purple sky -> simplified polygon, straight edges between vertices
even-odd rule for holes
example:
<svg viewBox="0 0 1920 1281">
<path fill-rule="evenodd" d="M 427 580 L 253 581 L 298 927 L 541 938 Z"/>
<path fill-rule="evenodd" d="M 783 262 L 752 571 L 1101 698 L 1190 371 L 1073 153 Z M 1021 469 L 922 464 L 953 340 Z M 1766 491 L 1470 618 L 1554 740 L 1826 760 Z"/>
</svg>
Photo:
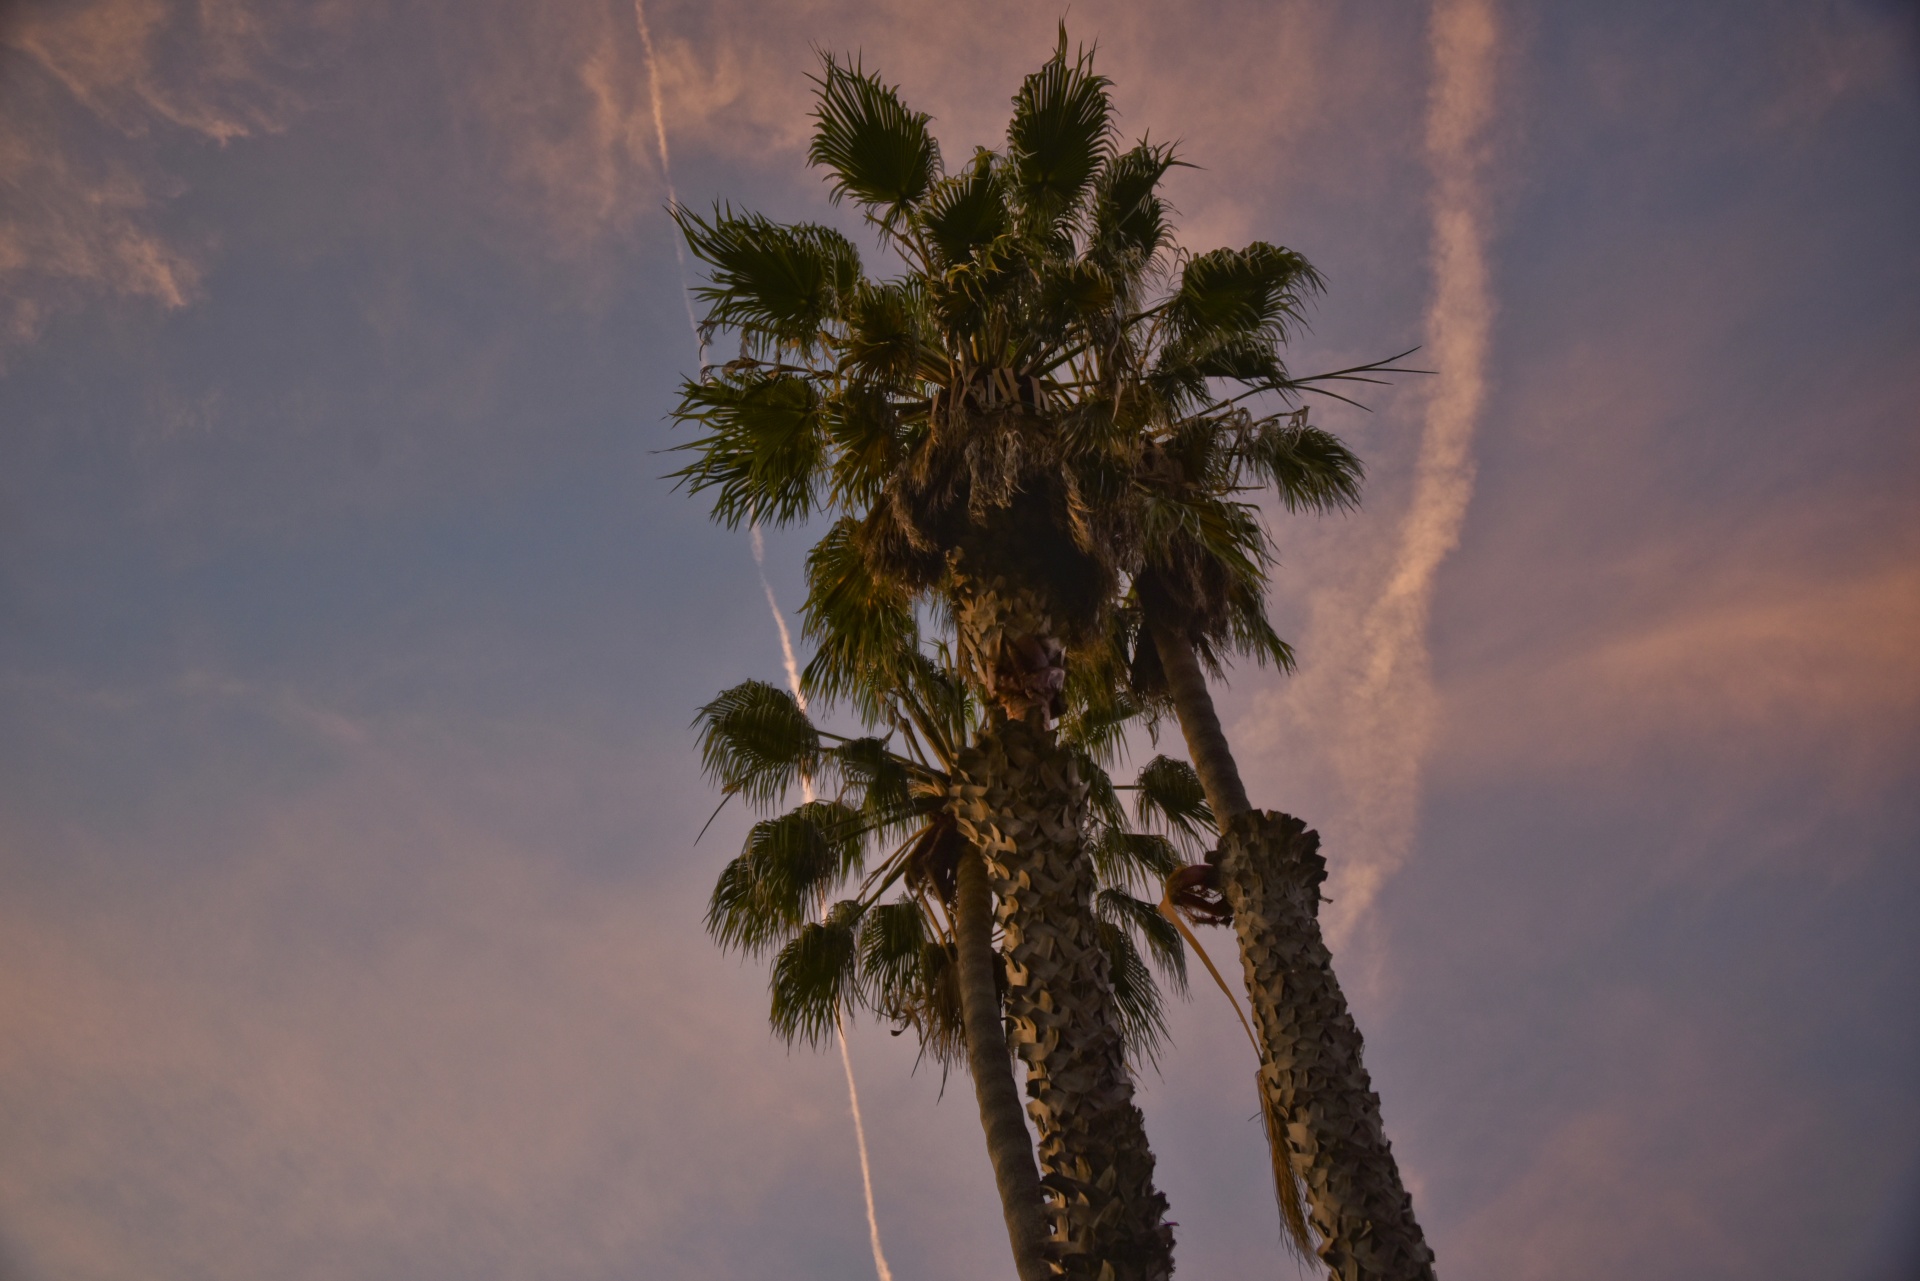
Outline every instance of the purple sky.
<svg viewBox="0 0 1920 1281">
<path fill-rule="evenodd" d="M 687 721 L 717 688 L 781 669 L 749 546 L 661 481 L 675 379 L 694 366 L 634 9 L 593 0 L 99 0 L 0 7 L 0 1281 L 873 1276 L 845 1089 L 834 1056 L 786 1050 L 765 1030 L 764 970 L 718 953 L 699 928 L 706 892 L 746 825 L 733 811 L 693 842 L 711 807 Z M 1911 3 L 1493 3 L 1475 72 L 1490 123 L 1450 153 L 1429 144 L 1437 47 L 1420 5 L 1081 0 L 1068 18 L 1114 80 L 1125 132 L 1183 141 L 1173 192 L 1189 247 L 1275 240 L 1307 253 L 1331 284 L 1293 364 L 1318 369 L 1428 343 L 1443 372 L 1321 414 L 1369 459 L 1368 505 L 1338 520 L 1283 519 L 1274 616 L 1302 655 L 1296 677 L 1241 671 L 1220 698 L 1255 798 L 1318 824 L 1335 868 L 1336 959 L 1365 1032 L 1390 1131 L 1445 1277 L 1491 1281 L 1904 1281 L 1920 1267 L 1920 925 L 1920 31 Z M 1049 51 L 1057 13 L 1025 4 L 653 2 L 647 9 L 678 195 L 853 225 L 803 163 L 811 46 L 860 51 L 931 113 L 950 158 L 999 142 L 1013 88 Z M 1143 1097 L 1187 1277 L 1286 1275 L 1253 1107 L 1251 1054 L 1223 1001 L 1197 988 Z M 900 1281 L 1010 1273 L 971 1093 L 866 1024 L 853 1032 L 885 1248 Z M 1382 605 L 1427 513 L 1466 503 L 1455 546 L 1396 613 Z M 1485 289 L 1449 295 L 1434 220 L 1470 213 Z M 771 584 L 795 604 L 805 530 L 768 535 Z M 1437 405 L 1474 387 L 1451 468 L 1433 469 Z M 1485 359 L 1461 358 L 1450 296 L 1479 306 Z"/>
</svg>

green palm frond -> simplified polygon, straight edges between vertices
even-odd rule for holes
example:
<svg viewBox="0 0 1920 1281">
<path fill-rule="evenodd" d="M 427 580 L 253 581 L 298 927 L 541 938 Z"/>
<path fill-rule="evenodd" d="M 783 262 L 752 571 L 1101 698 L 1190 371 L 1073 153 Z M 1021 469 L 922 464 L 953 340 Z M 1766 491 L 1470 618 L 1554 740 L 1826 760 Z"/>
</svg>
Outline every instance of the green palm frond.
<svg viewBox="0 0 1920 1281">
<path fill-rule="evenodd" d="M 1066 30 L 1062 23 L 1055 55 L 1039 70 L 1026 78 L 1014 99 L 1014 111 L 1008 130 L 1009 151 L 1020 201 L 1033 231 L 1046 231 L 1073 209 L 1113 150 L 1112 108 L 1108 92 L 1111 81 L 1092 70 L 1093 53 L 1083 49 L 1069 62 Z"/>
<path fill-rule="evenodd" d="M 830 753 L 847 785 L 842 800 L 856 804 L 867 830 L 879 839 L 903 835 L 910 827 L 923 821 L 931 802 L 914 790 L 915 778 L 925 778 L 927 772 L 889 749 L 885 740 L 866 736 L 836 746 Z"/>
<path fill-rule="evenodd" d="M 790 693 L 766 682 L 750 680 L 726 690 L 700 709 L 697 717 L 703 770 L 727 795 L 737 795 L 758 808 L 779 802 L 798 778 L 818 776 L 822 761 L 820 735 Z"/>
<path fill-rule="evenodd" d="M 884 723 L 889 692 L 901 684 L 903 656 L 918 651 L 919 630 L 908 593 L 872 574 L 858 546 L 858 521 L 845 517 L 833 525 L 809 553 L 806 564 L 808 594 L 803 607 L 803 632 L 817 647 L 802 675 L 802 687 L 810 699 L 850 700 L 867 724 Z"/>
<path fill-rule="evenodd" d="M 1203 336 L 1197 340 L 1189 340 L 1169 349 L 1157 373 L 1163 378 L 1180 378 L 1182 390 L 1202 389 L 1194 393 L 1197 400 L 1204 397 L 1204 379 L 1224 379 L 1271 388 L 1284 388 L 1287 378 L 1287 372 L 1272 342 L 1263 335 L 1230 333 Z"/>
<path fill-rule="evenodd" d="M 1254 586 L 1239 584 L 1228 594 L 1225 612 L 1226 631 L 1225 640 L 1234 652 L 1253 657 L 1259 665 L 1264 666 L 1270 662 L 1281 672 L 1291 672 L 1295 666 L 1295 657 L 1291 646 L 1275 632 L 1265 613 L 1264 593 Z M 1217 645 L 1212 637 L 1203 637 L 1197 648 L 1203 662 L 1217 675 L 1222 671 Z"/>
<path fill-rule="evenodd" d="M 1118 889 L 1104 889 L 1097 896 L 1096 910 L 1101 919 L 1126 928 L 1142 940 L 1156 963 L 1168 977 L 1178 994 L 1185 996 L 1188 989 L 1186 950 L 1177 926 L 1162 914 L 1157 904 L 1143 900 Z"/>
<path fill-rule="evenodd" d="M 1124 811 L 1110 777 L 1097 761 L 1083 751 L 1075 750 L 1075 755 L 1083 783 L 1086 788 L 1086 805 L 1089 819 L 1100 827 L 1109 829 L 1123 826 L 1125 821 Z"/>
<path fill-rule="evenodd" d="M 860 813 L 837 801 L 814 801 L 752 826 L 741 854 L 723 870 L 711 897 L 706 919 L 707 931 L 723 946 L 756 954 L 799 929 L 828 892 L 861 867 L 866 831 Z"/>
<path fill-rule="evenodd" d="M 911 1027 L 919 1037 L 922 1052 L 949 1066 L 964 1060 L 965 1041 L 952 946 L 937 939 L 920 904 L 909 898 L 869 909 L 861 928 L 859 974 L 865 1001 L 875 1011 L 899 1025 L 899 1031 Z"/>
<path fill-rule="evenodd" d="M 1182 561 L 1201 559 L 1215 566 L 1230 579 L 1264 585 L 1266 566 L 1271 557 L 1268 537 L 1255 509 L 1250 504 L 1190 490 L 1154 490 L 1143 496 L 1138 515 L 1143 543 L 1148 550 L 1149 562 L 1179 572 Z"/>
<path fill-rule="evenodd" d="M 1088 850 L 1100 882 L 1111 887 L 1147 890 L 1162 883 L 1167 876 L 1186 863 L 1169 838 L 1156 833 L 1130 832 L 1121 827 L 1110 825 L 1102 828 L 1089 843 Z"/>
<path fill-rule="evenodd" d="M 708 307 L 701 331 L 708 337 L 722 329 L 737 331 L 750 351 L 814 350 L 829 324 L 842 319 L 845 306 L 862 281 L 859 253 L 841 232 L 818 224 L 783 224 L 718 205 L 708 220 L 681 206 L 671 211 L 693 253 L 711 267 L 710 283 L 694 289 L 695 296 Z"/>
<path fill-rule="evenodd" d="M 745 369 L 703 381 L 685 381 L 674 419 L 706 427 L 706 435 L 673 447 L 673 451 L 694 454 L 693 461 L 668 476 L 694 494 L 714 489 L 712 516 L 732 529 L 747 521 L 782 525 L 808 517 L 816 506 L 827 449 L 820 394 L 811 381 L 787 374 Z"/>
<path fill-rule="evenodd" d="M 1126 686 L 1124 649 L 1114 644 L 1091 644 L 1076 653 L 1068 671 L 1065 695 L 1068 711 L 1059 724 L 1060 740 L 1081 752 L 1089 762 L 1103 769 L 1112 765 L 1124 745 L 1126 728 L 1143 710 Z"/>
<path fill-rule="evenodd" d="M 860 978 L 872 1008 L 900 1019 L 922 995 L 922 950 L 930 940 L 923 909 L 916 900 L 905 898 L 868 909 L 859 936 Z"/>
<path fill-rule="evenodd" d="M 868 208 L 882 211 L 879 220 L 890 228 L 923 199 L 941 175 L 940 149 L 929 128 L 930 116 L 907 108 L 895 88 L 864 72 L 857 61 L 845 66 L 829 54 L 823 55 L 823 74 L 813 78 L 818 90 L 814 134 L 808 153 L 809 164 L 829 169 L 833 202 L 849 196 Z"/>
<path fill-rule="evenodd" d="M 997 156 L 982 148 L 963 172 L 946 178 L 934 187 L 918 214 L 917 223 L 925 231 L 941 263 L 951 268 L 968 263 L 1014 229 L 1008 206 L 1010 195 Z"/>
<path fill-rule="evenodd" d="M 1306 298 L 1322 289 L 1321 277 L 1299 253 L 1257 241 L 1242 250 L 1222 249 L 1191 257 L 1183 268 L 1180 285 L 1168 304 L 1168 317 L 1177 336 L 1188 343 L 1233 337 L 1255 337 L 1282 344 L 1303 320 Z"/>
<path fill-rule="evenodd" d="M 1216 828 L 1216 821 L 1206 799 L 1204 789 L 1197 773 L 1189 763 L 1162 755 L 1155 757 L 1142 767 L 1136 780 L 1135 817 L 1142 826 L 1158 826 L 1190 847 L 1208 844 Z"/>
<path fill-rule="evenodd" d="M 1167 1030 L 1162 996 L 1127 927 L 1110 920 L 1099 919 L 1095 927 L 1099 943 L 1107 958 L 1114 1009 L 1129 1059 L 1137 1063 L 1154 1064 L 1166 1038 Z"/>
<path fill-rule="evenodd" d="M 1171 167 L 1180 164 L 1171 145 L 1143 142 L 1114 156 L 1099 173 L 1092 205 L 1092 251 L 1108 259 L 1129 258 L 1143 265 L 1171 243 L 1170 207 L 1158 193 L 1159 183 Z"/>
<path fill-rule="evenodd" d="M 1337 436 L 1308 424 L 1305 407 L 1288 415 L 1260 420 L 1237 450 L 1251 470 L 1265 482 L 1272 485 L 1288 511 L 1324 511 L 1357 507 L 1365 468 L 1360 460 Z"/>
<path fill-rule="evenodd" d="M 781 949 L 772 968 L 770 1021 L 777 1034 L 790 1043 L 798 1041 L 817 1046 L 834 1029 L 842 1007 L 859 994 L 857 932 L 865 907 L 855 900 L 837 902 L 820 921 L 808 923 Z"/>
<path fill-rule="evenodd" d="M 859 379 L 837 389 L 824 400 L 822 420 L 828 446 L 828 505 L 842 510 L 866 508 L 879 499 L 888 478 L 898 464 L 909 435 L 902 421 L 901 410 L 885 386 Z"/>
<path fill-rule="evenodd" d="M 849 299 L 840 369 L 860 381 L 878 388 L 908 388 L 918 379 L 929 351 L 926 330 L 924 287 L 918 281 L 865 284 Z"/>
</svg>

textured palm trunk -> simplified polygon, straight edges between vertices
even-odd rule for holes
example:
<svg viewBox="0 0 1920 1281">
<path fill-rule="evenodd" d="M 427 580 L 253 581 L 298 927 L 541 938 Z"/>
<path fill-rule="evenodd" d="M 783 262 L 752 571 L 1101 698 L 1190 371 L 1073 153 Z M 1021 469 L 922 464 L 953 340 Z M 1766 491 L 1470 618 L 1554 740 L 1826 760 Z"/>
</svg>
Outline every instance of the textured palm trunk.
<svg viewBox="0 0 1920 1281">
<path fill-rule="evenodd" d="M 1088 1281 L 1159 1281 L 1172 1275 L 1172 1234 L 1165 1220 L 1166 1200 L 1153 1184 L 1154 1163 L 1124 1060 L 1123 1044 L 1114 1009 L 1106 955 L 1100 946 L 1092 910 L 1093 872 L 1080 846 L 1086 789 L 1073 759 L 1048 728 L 995 714 L 991 725 L 957 763 L 949 806 L 961 830 L 979 849 L 995 893 L 1009 973 L 1008 1012 L 1016 1052 L 1026 1066 L 1028 1109 L 1039 1135 L 1039 1158 L 1051 1232 L 1048 1255 L 1058 1275 Z"/>
<path fill-rule="evenodd" d="M 1435 1258 L 1426 1244 L 1383 1130 L 1379 1102 L 1362 1061 L 1363 1042 L 1332 969 L 1318 920 L 1321 884 L 1326 877 L 1317 834 L 1289 815 L 1251 809 L 1190 641 L 1170 627 L 1154 625 L 1153 636 L 1191 757 L 1220 825 L 1218 886 L 1231 906 L 1261 1050 L 1263 1101 L 1285 1136 L 1289 1163 L 1305 1192 L 1318 1253 L 1337 1281 L 1433 1281 Z"/>
<path fill-rule="evenodd" d="M 958 866 L 954 916 L 959 984 L 970 1068 L 1019 1281 L 1046 1281 L 1054 1275 L 1048 1261 L 1048 1229 L 1039 1176 L 1014 1077 L 994 973 L 997 963 L 992 944 L 993 898 L 985 863 L 975 852 L 962 853 Z"/>
</svg>

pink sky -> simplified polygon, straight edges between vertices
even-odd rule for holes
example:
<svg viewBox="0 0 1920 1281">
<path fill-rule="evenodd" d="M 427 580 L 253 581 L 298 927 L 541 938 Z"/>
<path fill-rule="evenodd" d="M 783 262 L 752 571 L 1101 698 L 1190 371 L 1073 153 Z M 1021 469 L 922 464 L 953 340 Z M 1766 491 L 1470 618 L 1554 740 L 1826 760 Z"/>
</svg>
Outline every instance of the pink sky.
<svg viewBox="0 0 1920 1281">
<path fill-rule="evenodd" d="M 1050 48 L 1058 13 L 1017 4 L 649 3 L 659 80 L 650 85 L 632 7 L 584 0 L 373 5 L 360 0 L 75 0 L 0 8 L 0 1058 L 0 1280 L 872 1276 L 841 1064 L 769 1037 L 762 970 L 719 954 L 699 928 L 707 887 L 745 830 L 700 781 L 688 719 L 717 688 L 782 669 L 750 547 L 660 480 L 676 378 L 694 368 L 651 111 L 656 88 L 680 197 L 854 225 L 803 164 L 812 46 L 859 51 L 934 117 L 949 158 L 998 141 L 1014 87 Z M 1920 523 L 1914 504 L 1920 377 L 1920 37 L 1911 5 L 1880 2 L 1375 6 L 1221 1 L 1183 6 L 1081 2 L 1067 16 L 1115 82 L 1125 132 L 1182 141 L 1173 194 L 1191 248 L 1267 239 L 1302 250 L 1330 281 L 1294 363 L 1329 368 L 1416 345 L 1440 372 L 1321 415 L 1369 460 L 1367 505 L 1342 519 L 1275 518 L 1284 554 L 1273 614 L 1302 657 L 1295 677 L 1239 671 L 1220 700 L 1256 801 L 1301 813 L 1326 834 L 1338 962 L 1441 1275 L 1492 1281 L 1820 1277 L 1900 1281 L 1920 1259 L 1920 805 Z M 1197 990 L 1143 1096 L 1187 1276 L 1284 1274 L 1242 1040 L 1224 1004 Z M 1005 1248 L 971 1096 L 870 1023 L 852 1029 L 887 1257 L 901 1279 L 1005 1275 Z M 772 588 L 793 604 L 806 530 L 767 535 Z"/>
</svg>

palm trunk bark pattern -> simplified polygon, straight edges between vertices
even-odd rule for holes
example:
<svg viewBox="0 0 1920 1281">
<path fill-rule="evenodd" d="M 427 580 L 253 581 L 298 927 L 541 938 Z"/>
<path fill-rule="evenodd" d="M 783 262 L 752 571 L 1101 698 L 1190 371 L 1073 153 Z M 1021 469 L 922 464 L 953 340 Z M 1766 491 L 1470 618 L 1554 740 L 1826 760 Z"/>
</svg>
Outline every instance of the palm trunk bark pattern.
<svg viewBox="0 0 1920 1281">
<path fill-rule="evenodd" d="M 1251 809 L 1191 643 L 1178 630 L 1155 618 L 1149 622 L 1189 752 L 1220 827 L 1222 842 L 1209 861 L 1217 862 L 1219 887 L 1232 909 L 1261 1051 L 1262 1100 L 1287 1138 L 1288 1160 L 1304 1189 L 1320 1255 L 1337 1281 L 1433 1281 L 1435 1257 L 1426 1245 L 1383 1131 L 1379 1102 L 1362 1061 L 1363 1041 L 1339 986 L 1318 923 L 1319 888 L 1326 875 L 1318 835 L 1292 816 Z"/>
<path fill-rule="evenodd" d="M 1057 1274 L 1080 1281 L 1160 1281 L 1172 1275 L 1172 1229 L 1165 1223 L 1166 1199 L 1152 1184 L 1154 1163 L 1126 1067 L 1107 968 L 1091 908 L 1094 872 L 1080 845 L 1086 789 L 1071 755 L 1059 746 L 1053 732 L 995 714 L 993 723 L 959 759 L 949 806 L 963 832 L 981 852 L 995 892 L 1010 982 L 1007 1005 L 1016 1052 L 1026 1065 L 1029 1114 L 1038 1130 L 1040 1163 L 1052 1233 L 1048 1251 Z"/>
<path fill-rule="evenodd" d="M 1320 1239 L 1318 1254 L 1338 1281 L 1434 1281 L 1434 1256 L 1425 1242 L 1381 1124 L 1380 1102 L 1362 1061 L 1363 1041 L 1339 987 L 1317 918 L 1321 884 L 1326 875 L 1318 834 L 1290 815 L 1255 811 L 1236 816 L 1223 826 L 1220 868 L 1221 888 L 1233 910 L 1255 1023 L 1263 1046 L 1262 1089 L 1283 1123 L 1291 1163 L 1307 1192 L 1310 1222 Z"/>
<path fill-rule="evenodd" d="M 1037 1169 L 1014 1078 L 994 971 L 997 963 L 992 945 L 993 899 L 985 864 L 978 854 L 969 850 L 961 854 L 958 869 L 954 919 L 958 974 L 970 1069 L 1019 1281 L 1048 1281 L 1054 1274 L 1048 1262 L 1048 1227 Z"/>
</svg>

